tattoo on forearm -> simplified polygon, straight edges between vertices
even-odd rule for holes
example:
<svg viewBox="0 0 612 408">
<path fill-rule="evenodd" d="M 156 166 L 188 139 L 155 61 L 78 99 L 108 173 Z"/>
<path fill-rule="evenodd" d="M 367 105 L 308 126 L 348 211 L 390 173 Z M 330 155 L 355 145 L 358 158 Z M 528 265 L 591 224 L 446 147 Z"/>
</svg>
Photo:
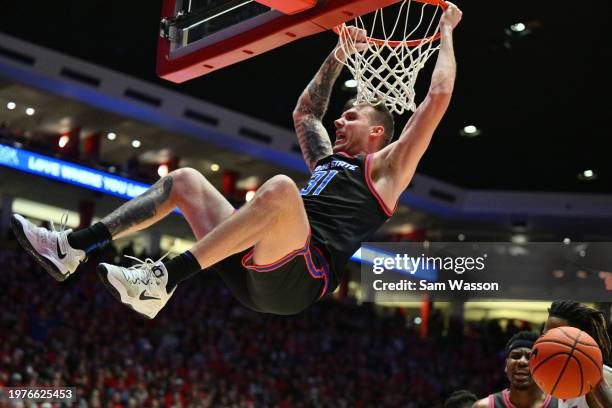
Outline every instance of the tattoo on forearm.
<svg viewBox="0 0 612 408">
<path fill-rule="evenodd" d="M 324 62 L 314 78 L 309 84 L 301 96 L 296 107 L 296 111 L 301 114 L 296 117 L 295 126 L 299 142 L 304 158 L 311 170 L 318 160 L 333 153 L 330 139 L 321 121 L 327 110 L 332 88 L 341 71 L 343 66 L 337 61 L 332 52 Z"/>
<path fill-rule="evenodd" d="M 304 158 L 311 170 L 316 162 L 316 161 L 332 153 L 332 149 L 331 142 L 323 126 L 319 120 L 309 116 L 307 116 L 303 119 L 298 121 L 295 125 L 299 143 L 301 147 Z"/>
<path fill-rule="evenodd" d="M 127 202 L 101 220 L 101 221 L 108 229 L 113 237 L 124 231 L 152 217 L 156 214 L 160 204 L 166 201 L 169 197 L 172 189 L 173 181 L 172 176 L 168 176 L 161 179 L 157 182 L 141 195 Z"/>
<path fill-rule="evenodd" d="M 311 114 L 320 119 L 324 116 L 328 106 L 329 100 L 333 86 L 342 69 L 342 65 L 331 55 L 325 61 L 314 78 L 309 84 L 302 97 L 298 103 L 297 110 L 302 113 L 307 114 Z"/>
</svg>

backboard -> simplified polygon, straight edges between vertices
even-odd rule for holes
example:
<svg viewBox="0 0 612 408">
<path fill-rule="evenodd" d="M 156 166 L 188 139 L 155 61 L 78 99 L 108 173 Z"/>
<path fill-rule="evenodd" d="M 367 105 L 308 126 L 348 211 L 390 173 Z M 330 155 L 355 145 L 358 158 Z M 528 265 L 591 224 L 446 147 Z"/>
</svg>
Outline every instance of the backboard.
<svg viewBox="0 0 612 408">
<path fill-rule="evenodd" d="M 180 83 L 266 52 L 301 38 L 328 30 L 346 21 L 400 1 L 398 0 L 218 0 L 164 0 L 161 19 L 157 58 L 157 72 L 160 77 L 176 83 Z"/>
</svg>

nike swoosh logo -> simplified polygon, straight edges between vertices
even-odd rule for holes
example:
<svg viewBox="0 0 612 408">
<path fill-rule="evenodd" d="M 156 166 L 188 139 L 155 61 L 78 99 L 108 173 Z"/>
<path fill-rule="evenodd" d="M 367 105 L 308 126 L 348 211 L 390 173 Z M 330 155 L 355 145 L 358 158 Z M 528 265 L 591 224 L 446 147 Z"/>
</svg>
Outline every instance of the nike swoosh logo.
<svg viewBox="0 0 612 408">
<path fill-rule="evenodd" d="M 141 300 L 161 300 L 160 298 L 147 296 L 145 293 L 147 292 L 144 290 L 143 290 L 140 295 L 139 298 Z"/>
<path fill-rule="evenodd" d="M 57 248 L 57 252 L 59 259 L 63 259 L 65 258 L 67 254 L 62 252 L 60 248 L 59 241 L 59 239 L 57 239 L 56 242 Z"/>
</svg>

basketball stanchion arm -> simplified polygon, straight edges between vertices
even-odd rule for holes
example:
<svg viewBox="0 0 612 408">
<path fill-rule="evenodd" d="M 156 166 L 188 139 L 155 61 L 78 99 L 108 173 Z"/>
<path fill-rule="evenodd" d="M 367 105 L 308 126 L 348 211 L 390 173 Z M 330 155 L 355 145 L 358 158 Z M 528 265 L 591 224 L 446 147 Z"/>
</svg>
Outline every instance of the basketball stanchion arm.
<svg viewBox="0 0 612 408">
<path fill-rule="evenodd" d="M 381 8 L 397 3 L 402 0 L 330 0 L 326 1 L 306 0 L 228 0 L 220 7 L 195 9 L 187 13 L 177 10 L 177 0 L 164 0 L 162 11 L 157 57 L 157 75 L 178 84 L 261 54 L 299 39 L 319 33 L 332 28 L 350 19 L 367 14 Z M 219 30 L 213 30 L 199 39 L 183 44 L 183 31 L 198 25 L 235 12 L 235 18 L 242 7 L 259 6 L 263 5 L 276 7 L 247 19 L 231 24 Z M 293 14 L 283 14 L 309 5 L 314 5 Z"/>
<path fill-rule="evenodd" d="M 186 12 L 180 12 L 174 16 L 162 17 L 161 24 L 160 36 L 165 38 L 170 39 L 170 33 L 186 29 L 191 26 L 200 22 L 213 19 L 218 16 L 223 14 L 232 9 L 256 0 L 232 0 L 215 7 L 202 7 Z"/>
</svg>

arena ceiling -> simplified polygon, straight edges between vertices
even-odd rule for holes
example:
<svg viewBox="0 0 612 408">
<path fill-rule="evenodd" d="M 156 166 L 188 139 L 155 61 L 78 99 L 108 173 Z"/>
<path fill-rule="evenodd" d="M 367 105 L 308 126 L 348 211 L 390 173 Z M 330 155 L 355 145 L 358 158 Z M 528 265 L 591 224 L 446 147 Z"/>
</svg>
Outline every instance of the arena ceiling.
<svg viewBox="0 0 612 408">
<path fill-rule="evenodd" d="M 456 89 L 451 106 L 419 168 L 420 172 L 469 189 L 582 192 L 612 193 L 612 168 L 607 151 L 610 126 L 603 116 L 603 105 L 594 104 L 604 74 L 598 75 L 594 62 L 603 57 L 604 49 L 598 41 L 604 25 L 594 23 L 593 18 L 598 12 L 595 1 L 569 2 L 516 0 L 512 2 L 494 3 L 480 1 L 458 2 L 464 13 L 464 19 L 455 35 L 458 70 Z M 159 80 L 155 75 L 156 44 L 161 2 L 141 1 L 136 2 L 59 0 L 52 2 L 10 2 L 4 5 L 0 31 L 170 88 L 287 128 L 291 128 L 291 112 L 300 93 L 336 41 L 334 34 L 325 33 L 297 42 L 263 55 L 180 85 Z M 341 106 L 351 94 L 338 86 L 328 114 L 328 126 L 340 112 Z M 482 129 L 482 135 L 472 138 L 462 137 L 458 131 L 467 125 L 475 125 Z M 419 96 L 425 95 L 432 66 L 431 62 L 428 69 L 424 70 L 417 88 Z M 508 35 L 509 26 L 521 22 L 528 28 L 522 34 Z M 596 180 L 582 181 L 576 176 L 589 168 L 598 176 Z M 349 77 L 346 72 L 338 84 Z"/>
</svg>

